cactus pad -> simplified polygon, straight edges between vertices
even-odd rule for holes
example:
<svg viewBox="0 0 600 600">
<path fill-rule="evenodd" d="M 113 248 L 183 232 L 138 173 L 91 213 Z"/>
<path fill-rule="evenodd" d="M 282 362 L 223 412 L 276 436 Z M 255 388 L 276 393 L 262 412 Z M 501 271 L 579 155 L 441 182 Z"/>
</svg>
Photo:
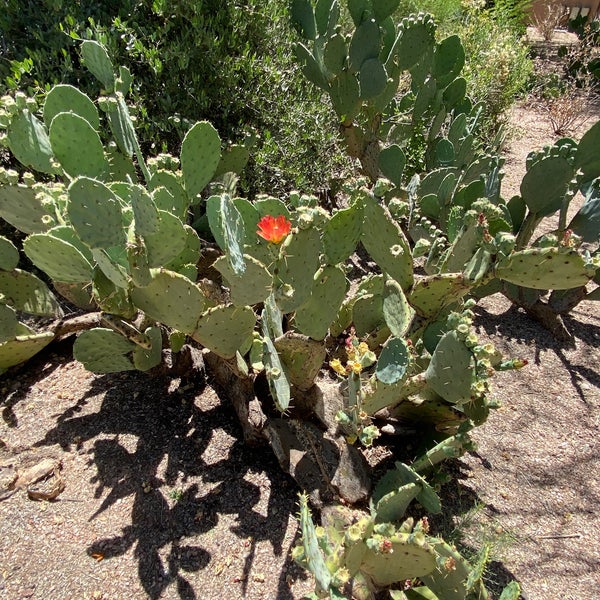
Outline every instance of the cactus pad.
<svg viewBox="0 0 600 600">
<path fill-rule="evenodd" d="M 583 257 L 576 252 L 565 248 L 547 247 L 549 248 L 536 248 L 515 252 L 497 263 L 495 274 L 498 278 L 516 285 L 537 289 L 553 289 L 560 290 L 578 287 L 586 284 L 594 275 L 594 270 L 586 265 Z"/>
<path fill-rule="evenodd" d="M 390 338 L 382 350 L 377 362 L 376 375 L 377 379 L 384 384 L 391 385 L 395 384 L 403 379 L 411 362 L 410 352 L 407 343 L 401 338 Z"/>
<path fill-rule="evenodd" d="M 101 328 L 94 328 L 80 334 L 74 343 L 73 350 L 74 358 L 83 364 L 86 369 L 98 373 L 107 373 L 134 370 L 134 365 L 127 356 L 136 348 L 135 344 L 129 341 L 125 337 L 111 329 Z"/>
<path fill-rule="evenodd" d="M 56 115 L 52 121 L 49 134 L 53 152 L 66 173 L 72 177 L 84 176 L 102 179 L 110 170 L 99 135 L 89 122 L 77 114 L 64 112 Z"/>
<path fill-rule="evenodd" d="M 5 304 L 0 303 L 0 344 L 12 339 L 14 339 L 17 333 L 17 329 L 19 324 L 15 310 Z"/>
<path fill-rule="evenodd" d="M 4 236 L 0 236 L 0 269 L 8 271 L 15 269 L 17 267 L 19 260 L 19 252 L 12 242 Z"/>
<path fill-rule="evenodd" d="M 313 385 L 326 357 L 326 350 L 323 344 L 291 332 L 274 340 L 274 346 L 284 366 L 289 379 L 290 383 L 302 390 L 307 390 Z"/>
<path fill-rule="evenodd" d="M 125 244 L 125 234 L 122 223 L 121 204 L 115 194 L 101 182 L 85 177 L 80 177 L 71 183 L 68 190 L 69 194 L 68 213 L 72 224 L 80 238 L 92 248 L 107 248 Z"/>
<path fill-rule="evenodd" d="M 17 336 L 13 339 L 0 344 L 0 373 L 11 367 L 25 362 L 46 347 L 55 338 L 52 332 L 35 333 L 24 325 L 18 323 L 17 330 Z"/>
<path fill-rule="evenodd" d="M 148 286 L 141 288 L 135 288 L 130 292 L 133 303 L 149 317 L 181 332 L 191 334 L 195 330 L 199 318 L 205 307 L 205 297 L 197 286 L 185 277 L 171 271 L 159 270 L 153 274 L 152 282 Z"/>
<path fill-rule="evenodd" d="M 54 226 L 53 208 L 43 204 L 33 189 L 19 185 L 13 186 L 0 186 L 0 216 L 17 229 L 27 234 L 43 232 Z"/>
<path fill-rule="evenodd" d="M 433 390 L 448 402 L 455 404 L 461 404 L 469 401 L 471 396 L 471 385 L 473 381 L 474 371 L 472 354 L 453 330 L 443 335 L 437 345 L 425 374 L 425 378 Z"/>
<path fill-rule="evenodd" d="M 13 117 L 7 132 L 7 144 L 16 159 L 24 165 L 44 173 L 53 173 L 52 165 L 53 151 L 47 131 L 43 123 L 26 109 Z"/>
<path fill-rule="evenodd" d="M 350 207 L 336 212 L 332 216 L 327 222 L 324 229 L 323 240 L 324 250 L 328 264 L 335 265 L 346 260 L 355 250 L 361 235 L 362 223 L 362 208 L 358 202 Z"/>
<path fill-rule="evenodd" d="M 220 257 L 213 265 L 224 277 L 226 285 L 230 288 L 231 298 L 232 302 L 238 306 L 253 305 L 264 301 L 270 293 L 271 289 L 272 279 L 271 275 L 262 263 L 248 255 L 244 255 L 245 265 L 245 272 L 241 275 L 236 275 L 230 265 L 226 257 Z"/>
<path fill-rule="evenodd" d="M 218 166 L 221 154 L 221 141 L 217 131 L 209 122 L 203 121 L 195 124 L 187 133 L 182 143 L 181 152 L 181 165 L 185 189 L 192 203 L 197 203 L 201 192 L 210 181 Z"/>
<path fill-rule="evenodd" d="M 150 339 L 151 344 L 151 348 L 147 349 L 137 345 L 133 351 L 133 363 L 136 369 L 142 371 L 146 371 L 160 364 L 162 357 L 162 336 L 160 328 L 156 327 L 150 327 L 145 330 L 144 335 Z"/>
<path fill-rule="evenodd" d="M 323 339 L 327 334 L 329 327 L 336 317 L 346 294 L 348 284 L 344 273 L 339 267 L 327 266 L 318 271 L 315 275 L 311 294 L 308 300 L 295 310 L 295 325 L 300 332 L 314 339 L 319 340 Z"/>
<path fill-rule="evenodd" d="M 430 318 L 438 314 L 443 307 L 451 304 L 466 294 L 469 290 L 469 285 L 461 273 L 444 273 L 446 274 L 427 276 L 416 279 L 413 287 L 408 295 L 408 301 L 422 317 Z"/>
<path fill-rule="evenodd" d="M 0 271 L 0 301 L 18 310 L 33 315 L 62 317 L 62 311 L 56 299 L 45 283 L 31 273 L 17 269 L 9 272 Z"/>
<path fill-rule="evenodd" d="M 239 307 L 232 305 L 221 305 L 210 309 L 202 314 L 192 335 L 193 339 L 223 358 L 232 358 L 245 341 L 252 333 L 256 320 L 254 313 L 250 307 Z"/>
<path fill-rule="evenodd" d="M 54 117 L 61 112 L 72 112 L 83 118 L 91 125 L 93 129 L 98 130 L 100 125 L 98 110 L 90 98 L 79 90 L 71 85 L 55 85 L 46 96 L 43 109 L 43 116 L 45 124 L 49 127 Z"/>
<path fill-rule="evenodd" d="M 23 250 L 28 257 L 35 265 L 46 273 L 51 279 L 67 283 L 78 283 L 89 282 L 92 278 L 93 266 L 75 246 L 63 240 L 46 233 L 30 235 L 23 243 Z"/>
<path fill-rule="evenodd" d="M 84 40 L 81 46 L 81 52 L 85 65 L 102 84 L 107 91 L 113 91 L 115 83 L 115 79 L 113 66 L 106 50 L 102 44 L 92 40 Z"/>
<path fill-rule="evenodd" d="M 147 250 L 149 266 L 159 268 L 176 259 L 185 248 L 188 236 L 187 232 L 179 218 L 167 211 L 157 211 L 159 217 L 156 232 L 144 234 L 144 240 Z"/>
</svg>

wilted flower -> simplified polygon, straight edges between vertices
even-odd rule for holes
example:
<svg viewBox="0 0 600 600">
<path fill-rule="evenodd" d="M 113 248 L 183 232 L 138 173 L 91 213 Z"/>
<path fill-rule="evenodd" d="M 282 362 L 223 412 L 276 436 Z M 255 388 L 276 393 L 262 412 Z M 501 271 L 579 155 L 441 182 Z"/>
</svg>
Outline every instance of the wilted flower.
<svg viewBox="0 0 600 600">
<path fill-rule="evenodd" d="M 283 215 L 275 217 L 271 215 L 265 215 L 258 223 L 258 227 L 257 234 L 264 239 L 272 243 L 277 244 L 281 243 L 291 231 L 291 222 Z"/>
</svg>

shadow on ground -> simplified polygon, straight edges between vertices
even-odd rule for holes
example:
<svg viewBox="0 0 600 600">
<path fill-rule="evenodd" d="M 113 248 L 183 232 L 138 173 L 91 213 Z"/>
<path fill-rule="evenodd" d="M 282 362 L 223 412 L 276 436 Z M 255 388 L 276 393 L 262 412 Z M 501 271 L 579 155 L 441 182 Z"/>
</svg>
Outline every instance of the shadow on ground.
<svg viewBox="0 0 600 600">
<path fill-rule="evenodd" d="M 86 448 L 98 474 L 93 479 L 96 498 L 106 497 L 90 519 L 94 519 L 123 498 L 133 496 L 132 520 L 119 536 L 97 540 L 88 547 L 88 554 L 106 560 L 123 554 L 133 547 L 138 567 L 139 581 L 150 599 L 158 599 L 167 587 L 174 584 L 181 598 L 192 599 L 199 598 L 186 575 L 206 568 L 211 561 L 211 552 L 193 543 L 195 536 L 216 528 L 222 515 L 237 515 L 237 525 L 230 531 L 249 544 L 241 585 L 245 586 L 251 570 L 257 543 L 267 540 L 278 557 L 289 550 L 282 546 L 290 515 L 297 503 L 297 489 L 292 480 L 282 473 L 268 447 L 249 449 L 238 440 L 243 437 L 229 403 L 221 403 L 214 393 L 199 395 L 204 383 L 174 390 L 174 382 L 167 377 L 150 379 L 139 373 L 99 376 L 76 404 L 59 416 L 54 427 L 35 445 L 40 447 L 58 444 L 68 451 L 75 444 Z M 266 516 L 254 509 L 261 497 L 260 487 L 246 480 L 247 473 L 264 473 L 270 488 Z M 293 598 L 285 579 L 286 573 L 301 573 L 289 559 L 279 581 L 277 598 L 284 600 Z M 105 394 L 98 412 L 83 414 L 90 397 Z M 222 448 L 213 442 L 217 429 L 225 434 L 230 443 Z M 212 395 L 213 402 L 204 407 L 202 399 Z"/>
</svg>

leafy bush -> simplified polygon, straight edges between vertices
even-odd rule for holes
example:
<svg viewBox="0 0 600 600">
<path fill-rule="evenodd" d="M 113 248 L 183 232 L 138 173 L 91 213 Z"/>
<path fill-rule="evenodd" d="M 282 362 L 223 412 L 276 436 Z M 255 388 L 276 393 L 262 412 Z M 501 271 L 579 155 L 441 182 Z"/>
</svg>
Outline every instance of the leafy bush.
<svg viewBox="0 0 600 600">
<path fill-rule="evenodd" d="M 279 191 L 293 187 L 324 186 L 328 174 L 339 170 L 341 158 L 335 147 L 331 129 L 325 126 L 326 108 L 322 107 L 317 94 L 304 83 L 291 59 L 288 40 L 291 34 L 285 0 L 264 3 L 256 0 L 223 2 L 186 0 L 143 2 L 132 0 L 114 0 L 109 3 L 44 1 L 42 11 L 38 3 L 10 0 L 0 22 L 6 60 L 0 66 L 0 76 L 8 88 L 44 88 L 53 83 L 74 83 L 93 96 L 98 86 L 78 65 L 76 45 L 79 38 L 95 39 L 106 45 L 113 60 L 128 67 L 134 76 L 132 95 L 138 131 L 148 143 L 144 149 L 150 153 L 165 151 L 177 153 L 184 134 L 194 121 L 204 118 L 211 120 L 223 138 L 238 141 L 248 134 L 256 134 L 256 143 L 252 161 L 242 181 L 242 188 L 252 196 L 258 189 Z"/>
</svg>

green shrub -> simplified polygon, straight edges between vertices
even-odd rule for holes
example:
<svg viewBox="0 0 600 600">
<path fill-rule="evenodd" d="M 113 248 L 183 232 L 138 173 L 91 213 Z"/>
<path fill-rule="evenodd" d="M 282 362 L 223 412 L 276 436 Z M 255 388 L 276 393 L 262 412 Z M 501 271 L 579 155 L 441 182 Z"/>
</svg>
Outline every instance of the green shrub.
<svg viewBox="0 0 600 600">
<path fill-rule="evenodd" d="M 467 79 L 470 96 L 476 102 L 483 101 L 486 106 L 485 125 L 489 138 L 493 136 L 502 122 L 506 111 L 513 103 L 520 93 L 525 91 L 533 66 L 528 54 L 528 48 L 523 40 L 518 26 L 495 17 L 494 11 L 482 10 L 475 6 L 467 11 L 465 18 L 456 32 L 460 37 L 465 48 L 466 62 L 462 75 Z"/>
</svg>

